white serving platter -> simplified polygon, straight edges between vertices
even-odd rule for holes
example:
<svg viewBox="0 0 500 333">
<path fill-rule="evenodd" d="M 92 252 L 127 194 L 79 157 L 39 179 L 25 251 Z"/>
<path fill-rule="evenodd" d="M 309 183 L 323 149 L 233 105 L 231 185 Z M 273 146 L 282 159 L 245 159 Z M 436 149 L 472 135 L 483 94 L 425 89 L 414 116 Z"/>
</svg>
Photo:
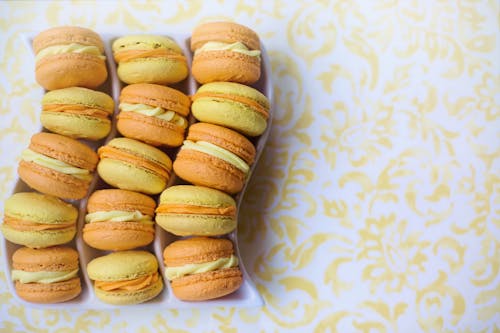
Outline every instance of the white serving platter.
<svg viewBox="0 0 500 333">
<path fill-rule="evenodd" d="M 149 251 L 157 257 L 164 284 L 164 288 L 160 295 L 150 301 L 136 305 L 122 306 L 109 305 L 100 301 L 93 292 L 93 283 L 87 276 L 86 266 L 92 259 L 109 253 L 89 247 L 82 239 L 82 232 L 88 196 L 95 190 L 111 187 L 102 181 L 96 172 L 87 196 L 83 199 L 69 201 L 79 209 L 79 216 L 77 224 L 77 233 L 74 239 L 66 245 L 76 248 L 79 253 L 82 292 L 77 298 L 63 303 L 51 304 L 38 304 L 26 302 L 17 296 L 13 283 L 10 278 L 12 266 L 12 255 L 21 245 L 14 244 L 0 236 L 0 245 L 3 249 L 4 261 L 7 265 L 6 275 L 9 287 L 15 301 L 29 307 L 48 309 L 105 309 L 128 308 L 168 308 L 173 309 L 188 308 L 225 307 L 261 307 L 264 303 L 249 275 L 245 268 L 238 246 L 237 229 L 226 236 L 233 241 L 239 261 L 239 266 L 243 274 L 243 282 L 241 286 L 236 292 L 218 299 L 200 302 L 187 302 L 179 300 L 173 295 L 169 282 L 164 276 L 163 251 L 168 244 L 180 238 L 165 231 L 157 225 L 153 243 L 141 249 Z M 93 141 L 81 140 L 87 144 L 95 150 L 114 138 L 120 136 L 116 129 L 116 117 L 118 109 L 120 91 L 125 84 L 118 79 L 116 67 L 112 54 L 112 42 L 122 36 L 135 33 L 100 33 L 98 30 L 104 42 L 108 72 L 108 79 L 98 90 L 109 94 L 115 100 L 115 111 L 113 117 L 113 127 L 108 137 L 97 142 Z M 260 136 L 252 140 L 256 147 L 256 159 L 251 168 L 247 182 L 241 192 L 235 196 L 238 209 L 243 201 L 248 182 L 258 162 L 260 156 L 266 144 L 271 128 L 274 104 L 270 62 L 265 47 L 261 45 L 262 72 L 260 80 L 252 86 L 267 96 L 270 101 L 271 107 L 266 131 Z M 175 40 L 183 50 L 190 67 L 192 55 L 189 47 L 190 39 L 190 34 L 156 32 L 151 34 L 167 36 Z M 199 85 L 190 74 L 187 79 L 178 84 L 170 86 L 190 95 L 194 95 Z M 18 179 L 12 193 L 32 191 L 22 180 Z M 172 176 L 168 186 L 186 183 L 177 177 L 172 170 Z M 177 152 L 177 149 L 163 149 L 173 160 Z M 25 36 L 26 43 L 31 51 L 31 43 L 35 34 Z M 190 122 L 196 121 L 191 115 Z M 30 65 L 34 68 L 34 62 Z M 153 198 L 158 199 L 158 195 Z"/>
</svg>

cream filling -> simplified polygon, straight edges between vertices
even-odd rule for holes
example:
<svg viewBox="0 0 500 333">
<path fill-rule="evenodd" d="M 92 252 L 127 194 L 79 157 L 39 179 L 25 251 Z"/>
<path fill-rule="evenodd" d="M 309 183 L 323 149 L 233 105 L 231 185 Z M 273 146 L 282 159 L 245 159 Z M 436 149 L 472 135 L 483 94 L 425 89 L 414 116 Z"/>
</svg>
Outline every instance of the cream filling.
<svg viewBox="0 0 500 333">
<path fill-rule="evenodd" d="M 29 272 L 21 270 L 12 270 L 11 275 L 13 281 L 18 281 L 22 283 L 44 283 L 44 284 L 60 282 L 69 280 L 77 276 L 78 268 L 71 271 L 47 271 Z"/>
<path fill-rule="evenodd" d="M 41 166 L 46 167 L 59 172 L 73 176 L 80 179 L 89 181 L 92 179 L 92 175 L 90 174 L 89 170 L 79 168 L 71 165 L 64 162 L 47 156 L 39 153 L 35 152 L 28 148 L 23 151 L 21 155 L 21 159 L 28 162 L 32 162 Z"/>
<path fill-rule="evenodd" d="M 185 128 L 187 127 L 187 123 L 186 119 L 180 116 L 175 112 L 159 107 L 155 107 L 148 105 L 139 103 L 135 104 L 123 102 L 119 104 L 120 111 L 131 112 L 135 112 L 143 115 L 156 117 L 169 122 L 173 123 L 178 126 Z"/>
<path fill-rule="evenodd" d="M 249 50 L 243 43 L 239 42 L 232 43 L 214 42 L 207 42 L 201 47 L 195 50 L 195 55 L 201 52 L 210 51 L 229 50 L 229 51 L 241 53 L 249 56 L 256 57 L 260 58 L 261 50 Z"/>
<path fill-rule="evenodd" d="M 176 279 L 187 275 L 203 273 L 217 270 L 222 269 L 234 267 L 238 266 L 238 258 L 232 254 L 231 257 L 225 258 L 221 258 L 214 261 L 202 263 L 190 264 L 185 265 L 176 267 L 165 267 L 165 275 L 169 281 L 170 280 Z"/>
<path fill-rule="evenodd" d="M 142 214 L 140 211 L 126 211 L 114 210 L 112 211 L 99 211 L 87 214 L 85 217 L 85 223 L 104 222 L 102 221 L 111 222 L 124 222 L 133 221 L 137 222 L 141 221 L 148 222 L 148 221 L 152 223 L 152 216 Z"/>
<path fill-rule="evenodd" d="M 98 57 L 104 61 L 106 57 L 102 55 L 98 47 L 79 44 L 75 43 L 65 45 L 55 45 L 47 47 L 41 50 L 37 53 L 35 57 L 35 61 L 37 62 L 41 59 L 47 56 L 69 53 L 83 53 L 93 55 Z"/>
<path fill-rule="evenodd" d="M 249 172 L 249 165 L 243 160 L 239 157 L 233 153 L 225 149 L 205 141 L 200 141 L 194 142 L 189 140 L 185 140 L 181 149 L 190 149 L 202 152 L 221 159 L 233 165 L 242 171 L 246 174 Z"/>
</svg>

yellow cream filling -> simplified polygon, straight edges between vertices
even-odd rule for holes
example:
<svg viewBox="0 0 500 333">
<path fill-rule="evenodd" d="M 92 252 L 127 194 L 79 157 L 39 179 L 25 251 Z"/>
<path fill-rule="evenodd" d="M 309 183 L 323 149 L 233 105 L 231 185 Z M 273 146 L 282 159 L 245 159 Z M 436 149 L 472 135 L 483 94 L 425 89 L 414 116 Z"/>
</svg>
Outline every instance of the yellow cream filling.
<svg viewBox="0 0 500 333">
<path fill-rule="evenodd" d="M 77 276 L 78 268 L 71 271 L 47 271 L 29 272 L 21 270 L 12 270 L 11 275 L 13 281 L 19 281 L 22 283 L 44 283 L 44 284 L 60 282 L 69 280 Z"/>
<path fill-rule="evenodd" d="M 238 266 L 238 258 L 232 254 L 231 257 L 225 258 L 221 258 L 214 261 L 202 263 L 190 264 L 185 265 L 176 267 L 166 267 L 165 271 L 165 275 L 169 281 L 170 280 L 176 279 L 186 275 L 202 273 L 213 271 L 221 269 L 229 268 Z"/>
<path fill-rule="evenodd" d="M 106 57 L 102 55 L 98 47 L 79 44 L 77 43 L 72 43 L 65 45 L 56 45 L 47 47 L 38 52 L 35 58 L 36 62 L 45 57 L 55 55 L 69 53 L 82 53 L 94 55 L 98 57 L 104 61 Z"/>
<path fill-rule="evenodd" d="M 196 50 L 195 54 L 202 52 L 208 51 L 212 51 L 227 50 L 244 54 L 249 56 L 256 57 L 260 58 L 261 50 L 249 50 L 243 43 L 239 42 L 232 43 L 214 42 L 207 42 L 201 47 Z"/>
<path fill-rule="evenodd" d="M 64 162 L 39 153 L 35 152 L 28 148 L 23 151 L 21 155 L 22 160 L 29 162 L 32 162 L 41 166 L 46 167 L 59 172 L 70 175 L 80 179 L 89 181 L 92 179 L 92 175 L 90 174 L 89 170 L 79 168 L 71 165 Z"/>
<path fill-rule="evenodd" d="M 186 119 L 180 116 L 174 111 L 166 110 L 160 107 L 155 107 L 148 105 L 139 103 L 135 104 L 122 102 L 119 105 L 120 110 L 127 112 L 135 112 L 143 115 L 156 117 L 161 119 L 175 124 L 178 126 L 185 128 L 187 127 L 187 123 Z"/>
<path fill-rule="evenodd" d="M 117 222 L 140 221 L 149 222 L 153 223 L 151 216 L 142 214 L 140 211 L 126 211 L 114 210 L 112 211 L 99 211 L 87 214 L 85 217 L 85 221 L 88 223 L 101 222 L 105 221 L 108 222 Z"/>
<path fill-rule="evenodd" d="M 190 149 L 202 152 L 221 159 L 233 165 L 245 173 L 245 174 L 249 172 L 249 165 L 243 160 L 239 157 L 233 153 L 225 149 L 205 141 L 200 141 L 194 142 L 189 140 L 185 140 L 181 149 Z"/>
</svg>

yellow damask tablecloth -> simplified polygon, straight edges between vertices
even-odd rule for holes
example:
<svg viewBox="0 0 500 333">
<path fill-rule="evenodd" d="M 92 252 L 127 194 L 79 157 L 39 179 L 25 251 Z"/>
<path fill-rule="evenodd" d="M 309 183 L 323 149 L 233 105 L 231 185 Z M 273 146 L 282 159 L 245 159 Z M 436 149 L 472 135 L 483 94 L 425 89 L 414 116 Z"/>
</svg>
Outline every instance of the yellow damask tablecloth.
<svg viewBox="0 0 500 333">
<path fill-rule="evenodd" d="M 7 276 L 0 272 L 0 332 L 155 332 L 234 331 L 299 332 L 500 332 L 500 6 L 497 0 L 473 1 L 283 1 L 218 1 L 176 2 L 0 2 L 0 211 L 15 182 L 18 157 L 33 133 L 39 130 L 38 114 L 42 90 L 34 81 L 32 55 L 22 40 L 22 34 L 38 32 L 47 27 L 65 24 L 86 26 L 100 32 L 190 31 L 199 22 L 217 19 L 234 20 L 254 28 L 259 33 L 271 57 L 276 102 L 275 117 L 270 140 L 254 176 L 240 215 L 239 238 L 245 264 L 266 303 L 261 309 L 210 308 L 201 310 L 149 310 L 75 311 L 35 310 L 15 303 L 5 284 Z"/>
</svg>

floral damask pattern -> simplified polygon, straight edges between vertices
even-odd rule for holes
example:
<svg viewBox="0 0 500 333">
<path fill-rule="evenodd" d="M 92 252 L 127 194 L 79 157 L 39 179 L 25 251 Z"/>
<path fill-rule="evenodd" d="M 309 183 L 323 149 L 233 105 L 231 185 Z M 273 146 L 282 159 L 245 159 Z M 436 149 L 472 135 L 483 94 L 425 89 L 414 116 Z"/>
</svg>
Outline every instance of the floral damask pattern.
<svg viewBox="0 0 500 333">
<path fill-rule="evenodd" d="M 448 1 L 275 1 L 219 0 L 215 1 L 163 2 L 0 2 L 0 213 L 15 180 L 18 157 L 33 132 L 38 131 L 39 103 L 42 93 L 33 76 L 33 58 L 23 36 L 50 26 L 66 24 L 84 25 L 100 32 L 190 31 L 197 23 L 209 20 L 234 20 L 253 27 L 259 33 L 270 55 L 275 95 L 275 115 L 270 140 L 253 177 L 240 212 L 239 243 L 245 264 L 265 302 L 264 308 L 250 309 L 213 308 L 189 310 L 156 310 L 68 311 L 38 310 L 16 304 L 5 285 L 6 275 L 0 270 L 0 332 L 152 332 L 235 331 L 356 332 L 500 332 L 500 44 L 499 2 L 490 0 Z"/>
</svg>

